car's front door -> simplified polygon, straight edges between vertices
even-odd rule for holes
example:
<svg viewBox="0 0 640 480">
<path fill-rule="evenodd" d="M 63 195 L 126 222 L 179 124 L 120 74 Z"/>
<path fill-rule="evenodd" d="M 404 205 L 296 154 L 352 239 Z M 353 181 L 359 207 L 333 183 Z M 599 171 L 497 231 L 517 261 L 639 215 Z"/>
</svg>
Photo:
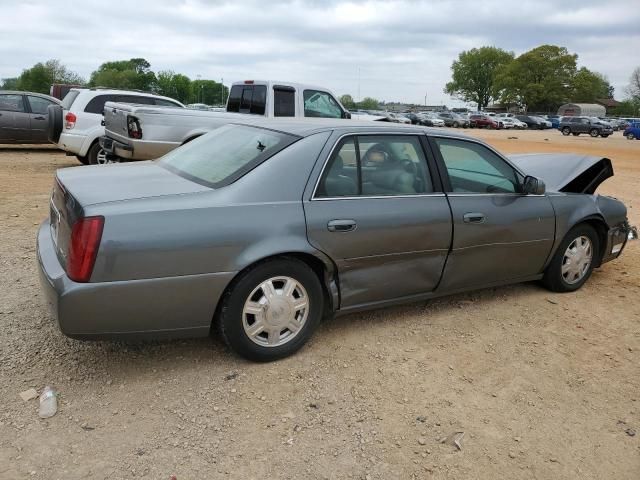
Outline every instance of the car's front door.
<svg viewBox="0 0 640 480">
<path fill-rule="evenodd" d="M 434 290 L 439 283 L 452 238 L 451 214 L 447 200 L 435 175 L 434 159 L 427 160 L 424 147 L 425 135 L 388 135 L 347 136 L 331 140 L 320 158 L 328 158 L 321 171 L 316 173 L 318 181 L 308 189 L 304 203 L 309 242 L 334 260 L 338 269 L 340 292 L 340 309 L 426 293 Z"/>
<path fill-rule="evenodd" d="M 30 125 L 29 115 L 25 107 L 24 96 L 20 94 L 0 94 L 0 143 L 6 142 L 19 143 L 26 140 L 28 137 Z"/>
<path fill-rule="evenodd" d="M 527 278 L 540 273 L 553 245 L 555 230 L 555 214 L 549 198 L 544 195 L 527 195 L 520 193 L 523 177 L 511 164 L 485 145 L 471 140 L 431 137 L 431 143 L 442 168 L 446 172 L 445 187 L 452 211 L 454 234 L 452 248 L 439 289 L 451 291 Z"/>
<path fill-rule="evenodd" d="M 48 114 L 47 107 L 55 103 L 44 98 L 30 95 L 27 95 L 27 99 L 30 107 L 30 134 L 28 140 L 31 143 L 48 143 L 47 127 L 48 125 Z"/>
</svg>

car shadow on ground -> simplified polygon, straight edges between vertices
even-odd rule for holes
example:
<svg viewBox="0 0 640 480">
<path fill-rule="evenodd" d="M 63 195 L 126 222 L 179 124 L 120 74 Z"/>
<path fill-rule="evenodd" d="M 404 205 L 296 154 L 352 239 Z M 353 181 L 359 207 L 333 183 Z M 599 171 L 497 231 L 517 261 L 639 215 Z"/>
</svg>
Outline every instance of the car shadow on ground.
<svg viewBox="0 0 640 480">
<path fill-rule="evenodd" d="M 185 373 L 190 372 L 194 365 L 200 368 L 204 367 L 221 372 L 243 370 L 259 364 L 246 360 L 229 350 L 216 332 L 205 338 L 172 340 L 142 341 L 84 341 L 65 338 L 52 323 L 51 330 L 56 329 L 57 340 L 65 344 L 57 347 L 66 351 L 62 354 L 80 369 L 87 368 L 98 376 L 116 371 L 131 381 L 137 376 L 144 376 L 159 369 Z M 520 294 L 535 293 L 543 290 L 536 282 L 502 287 L 495 287 L 428 300 L 356 313 L 325 319 L 307 345 L 293 357 L 300 361 L 300 356 L 305 356 L 305 361 L 317 360 L 326 356 L 322 349 L 323 343 L 339 344 L 342 338 L 352 335 L 361 335 L 364 322 L 368 328 L 397 321 L 400 326 L 409 319 L 422 318 L 427 322 L 430 314 L 436 312 L 454 317 L 451 322 L 456 322 L 458 312 L 472 304 L 475 308 L 483 308 L 499 299 L 517 301 Z"/>
</svg>

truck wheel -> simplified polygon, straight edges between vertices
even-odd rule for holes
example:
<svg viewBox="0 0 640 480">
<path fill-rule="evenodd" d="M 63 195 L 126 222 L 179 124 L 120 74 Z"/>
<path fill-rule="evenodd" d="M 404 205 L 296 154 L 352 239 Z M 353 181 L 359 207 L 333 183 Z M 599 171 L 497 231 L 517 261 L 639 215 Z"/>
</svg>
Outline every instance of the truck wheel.
<svg viewBox="0 0 640 480">
<path fill-rule="evenodd" d="M 627 139 L 629 140 L 633 140 L 635 139 L 635 135 L 631 132 L 629 132 L 626 136 Z"/>
<path fill-rule="evenodd" d="M 599 133 L 599 131 L 598 130 L 594 128 L 589 131 L 590 136 L 594 138 L 598 137 Z"/>
<path fill-rule="evenodd" d="M 571 292 L 580 288 L 589 279 L 594 267 L 594 261 L 598 258 L 599 246 L 599 238 L 594 228 L 583 222 L 569 231 L 560 245 L 545 272 L 542 282 L 549 290 L 556 292 Z"/>
<path fill-rule="evenodd" d="M 563 135 L 568 136 L 571 132 L 570 128 L 568 127 L 563 127 L 561 131 Z"/>
<path fill-rule="evenodd" d="M 295 259 L 283 257 L 259 263 L 245 271 L 235 280 L 224 295 L 217 319 L 217 326 L 224 340 L 235 352 L 248 359 L 262 362 L 275 360 L 292 354 L 304 345 L 310 337 L 322 318 L 324 297 L 320 282 L 316 274 L 304 263 Z"/>
</svg>

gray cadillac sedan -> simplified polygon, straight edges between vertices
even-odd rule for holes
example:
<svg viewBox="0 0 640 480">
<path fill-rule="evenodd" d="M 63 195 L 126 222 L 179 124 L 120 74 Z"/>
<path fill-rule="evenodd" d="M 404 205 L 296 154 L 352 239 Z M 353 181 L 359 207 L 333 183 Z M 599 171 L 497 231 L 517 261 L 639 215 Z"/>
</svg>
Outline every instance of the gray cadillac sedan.
<svg viewBox="0 0 640 480">
<path fill-rule="evenodd" d="M 537 279 L 554 292 L 570 292 L 582 287 L 594 268 L 619 256 L 636 231 L 627 221 L 625 206 L 618 200 L 593 193 L 601 182 L 614 174 L 610 159 L 557 154 L 504 156 L 478 140 L 445 131 L 416 127 L 337 120 L 263 120 L 221 127 L 155 161 L 104 166 L 70 168 L 57 171 L 50 203 L 50 218 L 39 227 L 37 251 L 42 282 L 64 335 L 80 339 L 206 336 L 215 326 L 230 347 L 251 360 L 268 361 L 292 354 L 308 340 L 323 316 L 427 299 L 455 292 Z"/>
</svg>

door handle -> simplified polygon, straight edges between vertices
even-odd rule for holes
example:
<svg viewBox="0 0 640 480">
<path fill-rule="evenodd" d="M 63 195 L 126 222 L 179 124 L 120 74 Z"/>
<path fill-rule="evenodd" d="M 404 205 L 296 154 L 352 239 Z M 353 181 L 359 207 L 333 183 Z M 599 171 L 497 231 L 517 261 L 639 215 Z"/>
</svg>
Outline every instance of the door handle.
<svg viewBox="0 0 640 480">
<path fill-rule="evenodd" d="M 328 222 L 327 227 L 330 232 L 348 232 L 352 231 L 356 229 L 356 224 L 355 220 L 332 220 Z"/>
<path fill-rule="evenodd" d="M 484 214 L 482 213 L 467 213 L 463 215 L 463 219 L 465 223 L 476 223 L 480 224 L 485 222 L 486 218 Z"/>
<path fill-rule="evenodd" d="M 35 117 L 32 119 L 37 120 L 45 120 L 45 117 L 41 116 L 37 116 L 39 117 Z"/>
</svg>

